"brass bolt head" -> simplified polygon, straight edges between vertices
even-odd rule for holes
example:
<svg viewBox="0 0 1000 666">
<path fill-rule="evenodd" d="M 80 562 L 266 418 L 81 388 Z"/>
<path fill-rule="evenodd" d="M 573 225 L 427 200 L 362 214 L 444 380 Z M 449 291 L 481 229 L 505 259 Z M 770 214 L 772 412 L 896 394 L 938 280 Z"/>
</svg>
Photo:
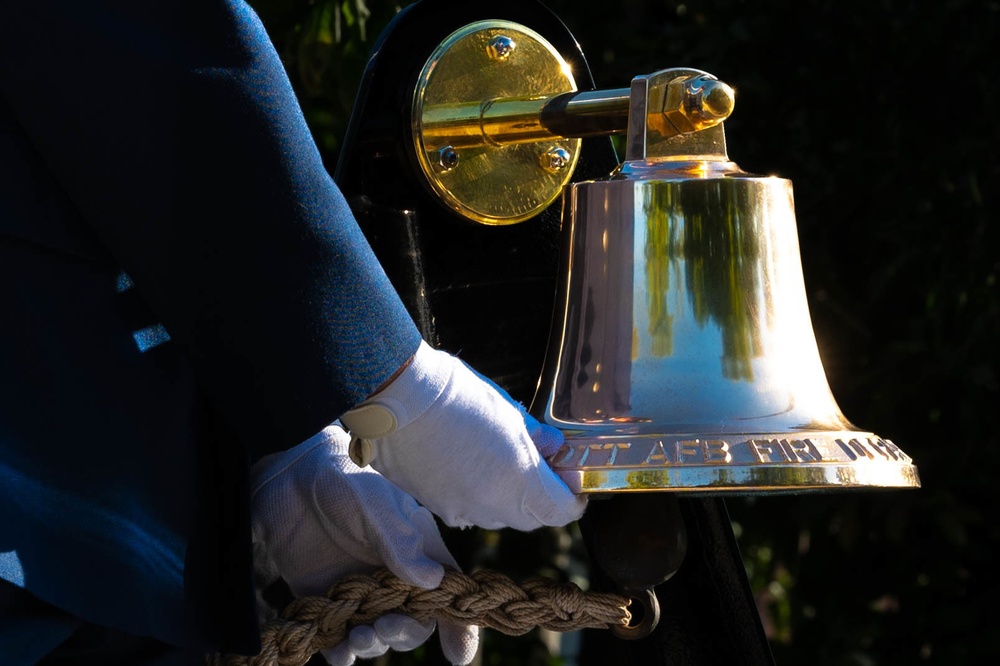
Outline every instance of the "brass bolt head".
<svg viewBox="0 0 1000 666">
<path fill-rule="evenodd" d="M 497 35 L 491 39 L 487 46 L 487 53 L 492 60 L 504 62 L 516 48 L 516 42 L 508 36 L 502 35 Z"/>
<path fill-rule="evenodd" d="M 541 155 L 540 160 L 541 165 L 544 170 L 550 173 L 557 173 L 569 165 L 572 157 L 571 153 L 562 147 L 553 147 Z"/>
<path fill-rule="evenodd" d="M 446 171 L 454 169 L 458 164 L 460 160 L 460 155 L 455 149 L 455 148 L 449 145 L 442 148 L 438 151 L 438 160 L 440 167 Z"/>
</svg>

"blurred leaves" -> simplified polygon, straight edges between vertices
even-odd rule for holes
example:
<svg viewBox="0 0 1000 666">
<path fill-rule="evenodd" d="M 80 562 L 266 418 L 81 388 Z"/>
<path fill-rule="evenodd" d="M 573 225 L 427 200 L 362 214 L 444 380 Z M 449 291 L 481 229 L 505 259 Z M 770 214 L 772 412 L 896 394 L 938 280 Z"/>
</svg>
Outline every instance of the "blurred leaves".
<svg viewBox="0 0 1000 666">
<path fill-rule="evenodd" d="M 331 170 L 346 130 L 347 122 L 374 39 L 399 10 L 401 5 L 379 0 L 255 0 L 251 4 L 260 16 L 287 69 L 312 132 Z"/>
</svg>

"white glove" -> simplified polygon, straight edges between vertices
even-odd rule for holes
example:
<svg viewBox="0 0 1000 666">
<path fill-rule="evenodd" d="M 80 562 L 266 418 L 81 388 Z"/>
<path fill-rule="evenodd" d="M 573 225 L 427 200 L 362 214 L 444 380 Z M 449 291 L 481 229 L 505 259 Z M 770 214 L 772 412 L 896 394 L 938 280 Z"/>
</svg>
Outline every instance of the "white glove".
<svg viewBox="0 0 1000 666">
<path fill-rule="evenodd" d="M 459 360 L 422 342 L 410 365 L 385 388 L 340 418 L 351 432 L 353 457 L 363 463 L 370 462 L 382 475 L 413 496 L 452 527 L 478 526 L 489 529 L 508 527 L 528 531 L 544 526 L 561 526 L 581 517 L 587 500 L 573 494 L 540 457 L 553 454 L 564 441 L 560 430 L 539 423 L 508 395 Z"/>
<path fill-rule="evenodd" d="M 347 456 L 348 434 L 335 424 L 292 449 L 263 458 L 253 466 L 251 484 L 252 529 L 255 542 L 260 542 L 295 596 L 323 595 L 334 582 L 350 574 L 368 573 L 384 565 L 407 583 L 428 589 L 438 587 L 444 575 L 443 563 L 459 568 L 446 547 L 430 512 L 373 470 L 357 468 Z M 322 654 L 334 666 L 350 666 L 356 657 L 369 658 L 378 656 L 390 649 L 409 651 L 427 640 L 435 629 L 434 621 L 423 623 L 399 614 L 382 616 L 373 625 L 353 628 L 346 641 Z M 443 653 L 454 665 L 471 663 L 478 646 L 478 628 L 441 621 L 438 626 Z"/>
</svg>

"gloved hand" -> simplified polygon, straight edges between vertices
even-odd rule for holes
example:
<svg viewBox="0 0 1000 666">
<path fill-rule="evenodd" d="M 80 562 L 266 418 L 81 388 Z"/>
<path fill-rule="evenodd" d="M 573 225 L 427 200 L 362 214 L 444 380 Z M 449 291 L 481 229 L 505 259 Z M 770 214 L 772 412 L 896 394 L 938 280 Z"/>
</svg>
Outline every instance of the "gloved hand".
<svg viewBox="0 0 1000 666">
<path fill-rule="evenodd" d="M 350 574 L 368 573 L 384 565 L 406 582 L 428 589 L 438 587 L 444 575 L 443 563 L 458 568 L 446 547 L 430 512 L 372 469 L 360 469 L 347 457 L 348 434 L 336 424 L 292 449 L 263 458 L 253 466 L 251 482 L 252 529 L 255 542 L 260 542 L 295 596 L 323 595 L 334 582 Z M 353 628 L 347 640 L 323 655 L 334 666 L 349 666 L 358 657 L 369 658 L 381 655 L 389 649 L 407 651 L 425 642 L 434 631 L 435 622 L 421 623 L 405 615 L 385 615 L 372 625 Z M 472 661 L 478 645 L 478 628 L 441 621 L 438 627 L 443 654 L 454 664 L 466 664 Z"/>
<path fill-rule="evenodd" d="M 474 525 L 489 529 L 508 527 L 526 531 L 545 526 L 561 526 L 581 517 L 587 500 L 573 494 L 539 456 L 554 453 L 564 440 L 559 430 L 539 423 L 508 395 L 459 360 L 422 342 L 410 365 L 385 388 L 340 418 L 351 433 L 355 460 L 367 458 L 380 473 L 415 498 L 450 526 L 463 527 Z"/>
</svg>

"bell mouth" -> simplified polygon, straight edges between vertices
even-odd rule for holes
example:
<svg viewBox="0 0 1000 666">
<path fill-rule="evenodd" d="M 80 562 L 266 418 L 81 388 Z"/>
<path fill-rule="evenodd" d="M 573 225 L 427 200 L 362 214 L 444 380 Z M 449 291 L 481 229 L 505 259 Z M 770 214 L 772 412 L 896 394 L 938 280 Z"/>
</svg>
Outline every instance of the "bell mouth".
<svg viewBox="0 0 1000 666">
<path fill-rule="evenodd" d="M 697 437 L 690 435 L 656 436 L 597 436 L 568 432 L 566 442 L 549 460 L 551 467 L 575 493 L 670 491 L 691 494 L 725 494 L 798 493 L 840 490 L 919 488 L 919 475 L 910 457 L 889 440 L 864 431 L 727 434 Z"/>
</svg>

